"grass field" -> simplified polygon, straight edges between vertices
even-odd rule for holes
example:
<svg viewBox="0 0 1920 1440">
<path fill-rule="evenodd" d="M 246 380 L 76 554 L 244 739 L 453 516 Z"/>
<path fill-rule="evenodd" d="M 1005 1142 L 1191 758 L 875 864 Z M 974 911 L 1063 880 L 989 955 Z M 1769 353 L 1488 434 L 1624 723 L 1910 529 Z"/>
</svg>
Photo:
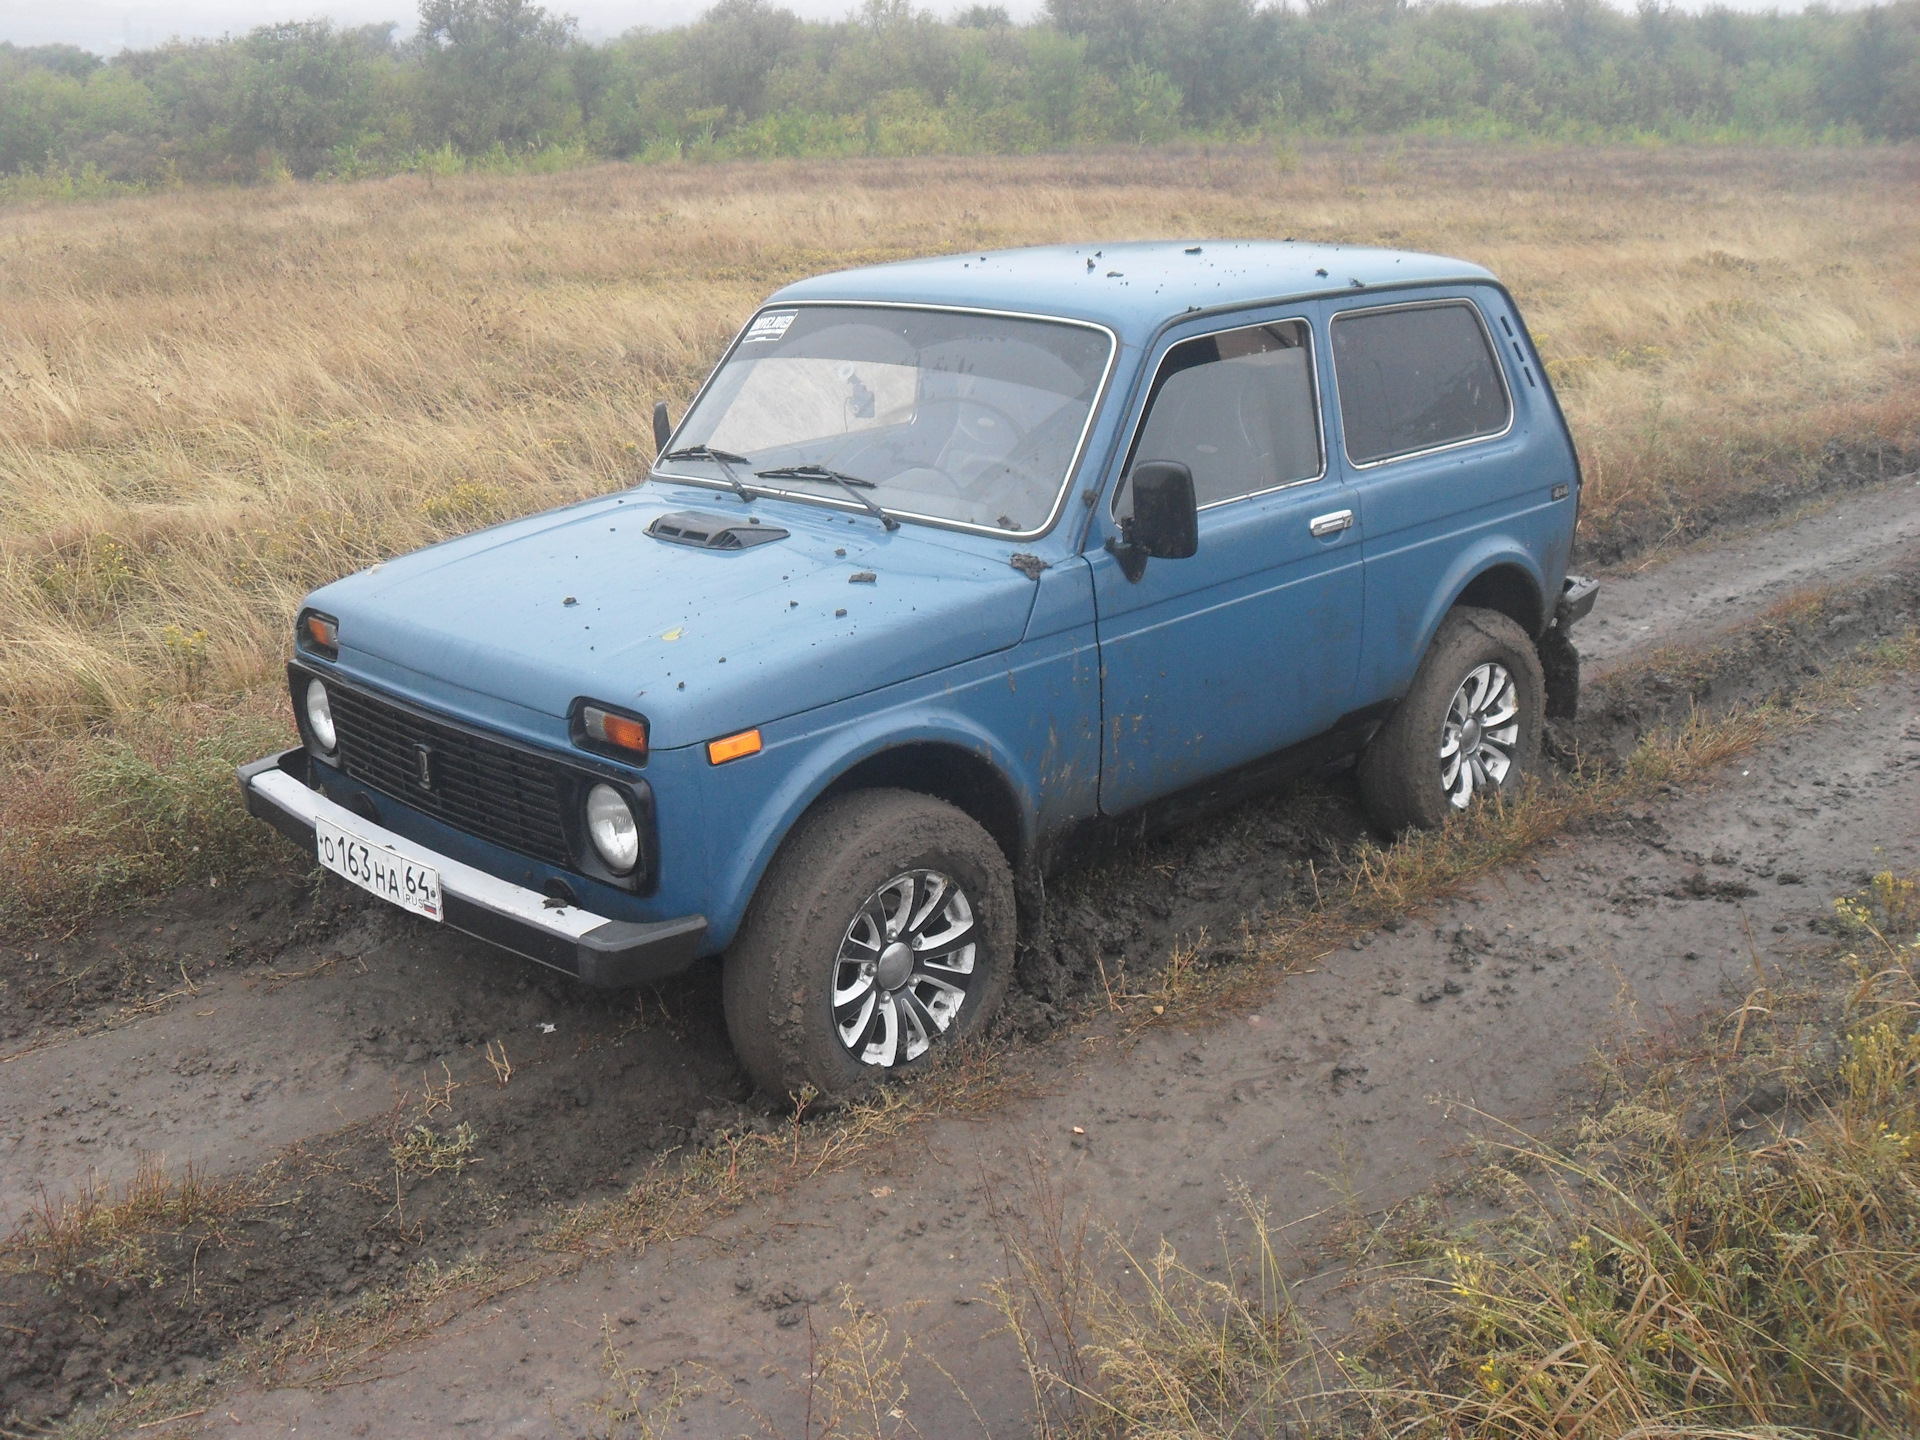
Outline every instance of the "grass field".
<svg viewBox="0 0 1920 1440">
<path fill-rule="evenodd" d="M 1039 158 L 597 168 L 547 176 L 394 179 L 346 185 L 178 192 L 97 203 L 0 208 L 0 903 L 0 929 L 163 885 L 243 870 L 262 849 L 234 818 L 224 766 L 291 733 L 277 676 L 297 599 L 309 587 L 385 556 L 506 517 L 634 482 L 651 456 L 648 412 L 656 395 L 680 408 L 751 307 L 780 282 L 833 267 L 964 248 L 1156 236 L 1293 236 L 1440 250 L 1487 264 L 1516 290 L 1558 383 L 1587 467 L 1584 542 L 1596 554 L 1688 532 L 1753 495 L 1814 486 L 1826 446 L 1873 458 L 1919 443 L 1920 231 L 1914 226 L 1920 154 L 1898 148 L 1810 150 L 1497 148 L 1395 144 L 1276 152 L 1113 152 Z"/>
</svg>

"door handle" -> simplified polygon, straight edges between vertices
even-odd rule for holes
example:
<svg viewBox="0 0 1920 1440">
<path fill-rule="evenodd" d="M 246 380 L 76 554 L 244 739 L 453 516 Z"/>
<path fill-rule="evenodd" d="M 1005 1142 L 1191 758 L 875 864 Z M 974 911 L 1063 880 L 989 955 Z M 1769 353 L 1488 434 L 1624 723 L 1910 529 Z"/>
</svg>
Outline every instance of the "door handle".
<svg viewBox="0 0 1920 1440">
<path fill-rule="evenodd" d="M 1311 535 L 1317 538 L 1325 538 L 1350 528 L 1354 522 L 1353 511 L 1346 509 L 1315 517 L 1310 520 L 1309 527 Z"/>
</svg>

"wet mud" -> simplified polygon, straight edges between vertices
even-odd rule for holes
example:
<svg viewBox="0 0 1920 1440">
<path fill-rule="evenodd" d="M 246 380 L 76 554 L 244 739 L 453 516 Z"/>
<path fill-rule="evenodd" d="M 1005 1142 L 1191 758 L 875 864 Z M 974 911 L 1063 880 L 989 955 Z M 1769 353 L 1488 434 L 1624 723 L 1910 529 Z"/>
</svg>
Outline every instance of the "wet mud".
<svg viewBox="0 0 1920 1440">
<path fill-rule="evenodd" d="M 767 1125 L 728 1049 L 713 965 L 657 990 L 603 995 L 293 870 L 282 878 L 177 896 L 150 911 L 0 952 L 0 1204 L 15 1235 L 78 1237 L 15 1252 L 0 1273 L 0 1419 L 42 1426 L 142 1385 L 209 1377 L 242 1345 L 266 1345 L 303 1309 L 345 1307 L 423 1264 L 516 1253 L 557 1210 L 619 1192 L 663 1155 L 710 1146 L 724 1130 Z M 1310 902 L 1366 828 L 1347 774 L 1336 769 L 1049 882 L 1043 926 L 1023 954 L 1007 1021 L 1037 1058 L 1066 1043 L 1060 1027 L 1099 990 L 1147 980 L 1179 944 L 1202 966 L 1236 963 L 1271 912 Z M 1697 607 L 1674 598 L 1697 578 L 1678 561 L 1630 578 L 1653 620 L 1612 651 L 1608 670 L 1588 682 L 1578 721 L 1556 724 L 1549 748 L 1563 762 L 1618 762 L 1647 731 L 1705 710 L 1793 693 L 1830 663 L 1920 619 L 1920 576 L 1902 531 L 1870 555 L 1844 596 L 1733 622 L 1703 648 Z M 1668 820 L 1649 811 L 1619 818 L 1599 841 L 1660 859 L 1643 874 L 1585 873 L 1571 860 L 1561 881 L 1616 912 L 1771 896 L 1809 868 L 1794 855 L 1796 827 L 1880 808 L 1881 781 L 1867 773 L 1838 788 L 1809 788 L 1741 845 L 1675 850 Z M 1379 994 L 1435 1015 L 1454 1007 L 1552 1006 L 1553 957 L 1506 955 L 1504 935 L 1413 940 L 1383 933 L 1375 949 L 1413 946 Z M 118 1237 L 102 1228 L 139 1174 L 163 1160 L 177 1196 L 190 1165 L 203 1195 L 129 1220 Z M 1400 1062 L 1385 1031 L 1374 1052 L 1325 1061 L 1333 1092 L 1365 1096 Z M 1920 739 L 1893 728 L 1884 771 L 1905 785 Z M 1318 1074 L 1319 1042 L 1272 1062 L 1285 1075 Z M 1101 1104 L 1157 1115 L 1157 1081 Z M 1178 1137 L 1165 1139 L 1168 1165 L 1191 1170 Z M 816 1277 L 848 1257 L 816 1245 Z"/>
</svg>

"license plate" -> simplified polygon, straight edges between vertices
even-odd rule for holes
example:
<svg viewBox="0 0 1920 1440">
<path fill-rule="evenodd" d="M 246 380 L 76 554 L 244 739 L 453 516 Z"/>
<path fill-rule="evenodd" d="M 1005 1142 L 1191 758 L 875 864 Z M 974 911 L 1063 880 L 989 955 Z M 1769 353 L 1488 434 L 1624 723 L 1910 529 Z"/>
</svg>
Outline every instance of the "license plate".
<svg viewBox="0 0 1920 1440">
<path fill-rule="evenodd" d="M 438 922 L 443 919 L 440 879 L 437 869 L 414 862 L 388 848 L 355 835 L 320 817 L 315 817 L 316 855 L 321 865 L 371 893 L 416 914 Z"/>
</svg>

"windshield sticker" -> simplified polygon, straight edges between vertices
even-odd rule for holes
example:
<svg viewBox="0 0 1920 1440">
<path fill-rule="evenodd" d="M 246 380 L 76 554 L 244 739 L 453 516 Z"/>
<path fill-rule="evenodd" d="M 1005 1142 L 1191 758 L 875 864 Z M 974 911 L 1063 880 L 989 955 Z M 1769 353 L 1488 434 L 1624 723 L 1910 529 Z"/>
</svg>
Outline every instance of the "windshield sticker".
<svg viewBox="0 0 1920 1440">
<path fill-rule="evenodd" d="M 742 343 L 777 340 L 783 336 L 797 315 L 797 311 L 763 313 L 753 321 L 745 335 Z"/>
</svg>

